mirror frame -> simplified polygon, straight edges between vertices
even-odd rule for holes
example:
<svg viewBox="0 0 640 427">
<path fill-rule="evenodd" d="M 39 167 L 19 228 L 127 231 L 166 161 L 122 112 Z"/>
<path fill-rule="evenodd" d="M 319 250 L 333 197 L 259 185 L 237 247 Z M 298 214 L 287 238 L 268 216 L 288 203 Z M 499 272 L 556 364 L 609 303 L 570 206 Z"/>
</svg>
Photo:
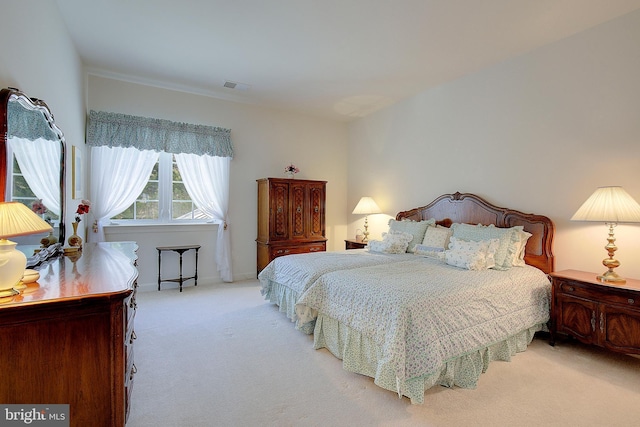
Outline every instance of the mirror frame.
<svg viewBox="0 0 640 427">
<path fill-rule="evenodd" d="M 53 114 L 45 102 L 36 98 L 30 98 L 18 89 L 10 87 L 0 90 L 0 202 L 5 201 L 7 171 L 10 163 L 7 158 L 8 122 L 8 102 L 13 101 L 19 102 L 24 106 L 32 110 L 40 111 L 50 128 L 57 136 L 61 145 L 60 172 L 60 206 L 61 210 L 60 214 L 58 242 L 64 243 L 65 239 L 65 207 L 66 203 L 65 194 L 65 139 L 63 133 L 55 123 Z"/>
</svg>

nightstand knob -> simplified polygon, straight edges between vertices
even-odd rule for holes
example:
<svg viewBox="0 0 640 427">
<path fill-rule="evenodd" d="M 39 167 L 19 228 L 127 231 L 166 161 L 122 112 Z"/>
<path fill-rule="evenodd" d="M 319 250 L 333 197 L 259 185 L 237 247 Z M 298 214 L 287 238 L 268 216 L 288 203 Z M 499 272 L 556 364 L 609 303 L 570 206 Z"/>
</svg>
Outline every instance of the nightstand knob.
<svg viewBox="0 0 640 427">
<path fill-rule="evenodd" d="M 629 300 L 628 298 L 628 303 L 630 304 L 634 304 L 635 302 L 635 300 L 630 298 Z"/>
<path fill-rule="evenodd" d="M 566 288 L 568 289 L 567 290 L 571 292 L 573 292 L 575 290 L 574 287 L 570 286 Z"/>
</svg>

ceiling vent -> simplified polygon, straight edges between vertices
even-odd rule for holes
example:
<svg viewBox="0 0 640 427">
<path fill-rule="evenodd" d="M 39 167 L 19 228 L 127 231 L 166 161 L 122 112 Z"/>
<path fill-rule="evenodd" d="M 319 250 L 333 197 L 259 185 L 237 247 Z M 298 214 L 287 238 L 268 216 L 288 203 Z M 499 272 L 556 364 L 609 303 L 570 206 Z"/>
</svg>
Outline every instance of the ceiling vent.
<svg viewBox="0 0 640 427">
<path fill-rule="evenodd" d="M 246 91 L 250 88 L 250 85 L 242 83 L 230 81 L 229 82 L 228 80 L 224 82 L 223 87 L 230 89 Z"/>
</svg>

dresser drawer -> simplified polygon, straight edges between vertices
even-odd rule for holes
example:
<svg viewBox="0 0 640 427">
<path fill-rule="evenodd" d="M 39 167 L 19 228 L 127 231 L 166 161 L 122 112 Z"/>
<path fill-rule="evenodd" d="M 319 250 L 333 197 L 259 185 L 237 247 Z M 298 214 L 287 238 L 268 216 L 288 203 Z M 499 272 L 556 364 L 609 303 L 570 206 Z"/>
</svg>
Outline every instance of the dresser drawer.
<svg viewBox="0 0 640 427">
<path fill-rule="evenodd" d="M 271 258 L 275 258 L 281 256 L 295 254 L 318 252 L 326 251 L 326 242 L 315 242 L 315 243 L 295 245 L 296 246 L 284 246 L 272 247 L 270 252 Z"/>
</svg>

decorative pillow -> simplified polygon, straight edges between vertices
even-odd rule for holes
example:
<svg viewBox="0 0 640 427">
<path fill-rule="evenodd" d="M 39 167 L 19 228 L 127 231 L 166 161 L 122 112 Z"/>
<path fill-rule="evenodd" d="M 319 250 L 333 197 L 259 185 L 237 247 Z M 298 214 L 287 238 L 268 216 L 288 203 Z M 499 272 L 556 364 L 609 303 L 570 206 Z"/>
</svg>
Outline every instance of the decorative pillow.
<svg viewBox="0 0 640 427">
<path fill-rule="evenodd" d="M 519 230 L 519 234 L 520 238 L 519 246 L 517 249 L 517 253 L 513 260 L 513 266 L 517 266 L 521 267 L 526 265 L 524 259 L 526 244 L 528 240 L 533 234 L 527 232 L 523 230 Z"/>
<path fill-rule="evenodd" d="M 375 240 L 369 241 L 368 247 L 370 251 L 397 254 L 406 253 L 408 244 L 414 237 L 412 234 L 401 232 L 390 231 L 389 233 L 384 233 L 382 241 Z"/>
<path fill-rule="evenodd" d="M 423 244 L 417 244 L 414 249 L 414 254 L 420 256 L 438 259 L 444 261 L 445 257 L 445 247 L 439 247 L 427 246 Z"/>
<path fill-rule="evenodd" d="M 499 239 L 494 239 L 479 241 L 465 241 L 451 236 L 449 248 L 445 253 L 445 259 L 448 264 L 471 270 L 483 270 L 495 267 L 495 254 L 499 246 Z"/>
<path fill-rule="evenodd" d="M 495 239 L 499 239 L 500 243 L 495 255 L 495 270 L 507 270 L 512 267 L 514 258 L 517 254 L 520 238 L 519 231 L 523 230 L 521 226 L 509 228 L 498 228 L 493 225 L 485 226 L 481 224 L 475 225 L 455 223 L 451 226 L 453 232 L 452 236 L 462 240 L 471 241 L 477 241 Z"/>
<path fill-rule="evenodd" d="M 423 221 L 418 221 L 406 220 L 398 221 L 394 219 L 389 219 L 389 231 L 403 232 L 411 234 L 413 237 L 409 243 L 407 248 L 407 252 L 414 252 L 415 245 L 421 243 L 423 240 L 427 227 L 435 225 L 435 218 Z"/>
<path fill-rule="evenodd" d="M 449 240 L 453 232 L 450 228 L 435 226 L 437 227 L 429 226 L 426 230 L 425 235 L 422 242 L 422 245 L 444 249 L 448 247 Z"/>
</svg>

